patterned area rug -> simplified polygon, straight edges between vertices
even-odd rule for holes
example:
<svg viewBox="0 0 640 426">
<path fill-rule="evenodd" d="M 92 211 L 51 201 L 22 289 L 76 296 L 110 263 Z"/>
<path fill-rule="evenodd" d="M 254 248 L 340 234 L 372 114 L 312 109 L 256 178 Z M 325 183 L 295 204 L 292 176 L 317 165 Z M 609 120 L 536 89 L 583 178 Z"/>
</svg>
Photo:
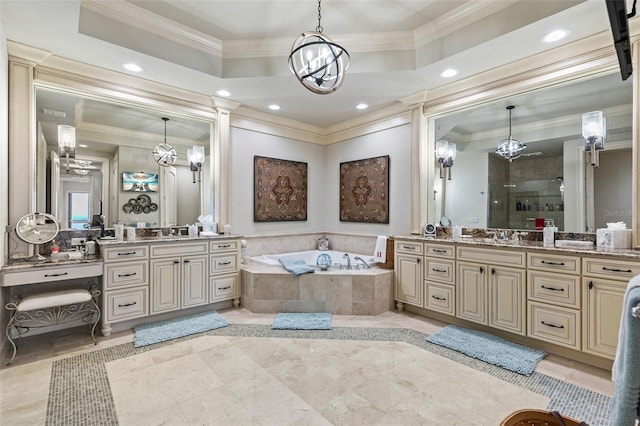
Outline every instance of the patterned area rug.
<svg viewBox="0 0 640 426">
<path fill-rule="evenodd" d="M 204 335 L 223 336 L 244 336 L 270 338 L 293 337 L 299 338 L 374 341 L 396 341 L 405 342 L 521 387 L 549 397 L 551 402 L 547 408 L 586 422 L 592 426 L 610 425 L 610 397 L 536 372 L 527 377 L 484 362 L 427 341 L 425 334 L 413 330 L 403 329 L 337 327 L 330 330 L 273 330 L 267 325 L 233 325 L 208 331 Z M 151 346 L 136 348 L 130 343 L 124 344 L 55 361 L 52 370 L 46 419 L 46 425 L 118 425 L 118 419 L 105 366 L 108 362 L 125 358 L 194 337 L 187 336 Z"/>
<path fill-rule="evenodd" d="M 185 336 L 199 333 L 223 327 L 228 326 L 227 321 L 215 312 L 207 312 L 190 316 L 169 320 L 145 324 L 134 327 L 134 347 L 140 347 L 145 346 Z"/>
<path fill-rule="evenodd" d="M 467 355 L 523 375 L 531 375 L 535 369 L 537 363 L 546 356 L 545 352 L 505 340 L 491 334 L 452 325 L 448 325 L 436 333 L 430 336 L 427 340 L 431 342 L 463 353 Z"/>
<path fill-rule="evenodd" d="M 331 330 L 331 313 L 279 313 L 276 317 L 272 325 L 272 329 L 308 330 Z"/>
</svg>

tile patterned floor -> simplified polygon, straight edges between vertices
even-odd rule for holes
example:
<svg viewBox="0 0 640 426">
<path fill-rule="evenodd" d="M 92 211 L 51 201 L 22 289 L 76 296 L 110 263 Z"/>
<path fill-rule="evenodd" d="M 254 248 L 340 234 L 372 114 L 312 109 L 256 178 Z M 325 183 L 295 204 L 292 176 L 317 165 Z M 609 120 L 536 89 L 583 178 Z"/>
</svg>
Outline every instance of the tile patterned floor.
<svg viewBox="0 0 640 426">
<path fill-rule="evenodd" d="M 200 366 L 194 371 L 209 371 L 217 357 L 209 361 L 198 352 L 210 354 L 211 350 L 199 351 L 199 339 L 189 339 L 159 349 L 155 346 L 135 354 L 131 352 L 132 333 L 126 332 L 102 339 L 95 347 L 81 330 L 25 338 L 13 366 L 0 370 L 0 417 L 9 424 L 82 424 L 74 421 L 86 415 L 87 408 L 73 402 L 87 397 L 92 389 L 111 388 L 113 396 L 93 405 L 92 419 L 102 419 L 102 424 L 114 424 L 113 413 L 115 408 L 120 424 L 140 424 L 127 401 L 135 394 L 147 395 L 160 387 L 152 386 L 131 394 L 126 380 L 127 362 L 146 372 L 136 380 L 140 386 L 151 383 L 153 377 L 162 377 L 161 371 L 179 371 L 178 366 Z M 220 312 L 233 326 L 222 330 L 230 336 L 208 337 L 206 347 L 215 339 L 215 345 L 232 347 L 237 359 L 246 359 L 253 374 L 268 377 L 275 372 L 285 375 L 273 385 L 287 384 L 290 393 L 289 405 L 297 408 L 299 424 L 350 424 L 359 423 L 351 416 L 358 411 L 358 393 L 352 390 L 346 394 L 353 397 L 319 405 L 308 402 L 322 396 L 321 389 L 305 395 L 305 388 L 296 389 L 296 376 L 286 376 L 286 372 L 299 365 L 301 357 L 283 360 L 274 355 L 274 348 L 280 347 L 280 353 L 292 353 L 294 349 L 323 341 L 312 340 L 303 345 L 281 346 L 255 339 L 273 332 L 268 327 L 275 315 L 252 313 L 242 309 L 232 309 Z M 540 363 L 531 380 L 503 374 L 504 370 L 491 371 L 492 367 L 478 367 L 478 362 L 457 354 L 438 353 L 459 363 L 471 363 L 474 370 L 488 369 L 484 373 L 526 389 L 551 395 L 552 404 L 577 410 L 602 403 L 613 391 L 608 372 L 550 355 Z M 445 324 L 407 313 L 388 312 L 374 317 L 333 316 L 332 325 L 337 328 L 347 327 L 335 336 L 347 340 L 336 347 L 346 348 L 360 340 L 381 341 L 368 347 L 380 356 L 364 357 L 363 361 L 385 359 L 390 351 L 380 351 L 377 345 L 389 345 L 388 340 L 409 341 L 408 351 L 428 355 L 415 346 L 437 353 L 446 349 L 438 347 L 429 349 L 421 333 L 432 334 Z M 220 384 L 223 375 L 183 391 L 191 398 L 180 398 L 181 410 L 169 409 L 169 405 L 151 410 L 154 416 L 146 415 L 144 424 L 224 424 L 221 419 L 211 423 L 200 407 L 203 399 L 188 392 Z M 84 364 L 82 353 L 106 358 L 92 364 L 97 370 L 85 375 L 92 378 L 87 386 L 69 397 L 70 379 L 63 374 Z M 224 417 L 232 424 L 276 424 L 275 417 L 257 416 L 249 410 L 232 411 L 236 417 Z M 274 393 L 265 383 L 266 394 L 254 396 L 246 406 L 256 409 Z M 135 357 L 148 357 L 143 365 L 159 364 L 165 367 L 157 371 L 141 369 Z M 467 375 L 447 380 L 459 388 L 468 386 Z M 394 424 L 392 410 L 374 418 L 387 424 Z M 234 406 L 223 386 L 214 390 L 220 399 Z M 388 371 L 402 364 L 396 360 L 376 370 Z M 353 364 L 340 373 L 332 372 L 339 377 L 359 369 Z M 378 403 L 383 390 L 377 389 L 368 396 Z M 472 382 L 477 385 L 496 378 L 485 376 Z M 597 416 L 591 425 L 607 424 Z M 205 418 L 183 415 L 199 411 Z M 60 404 L 60 394 L 72 399 Z M 174 368 L 167 368 L 175 359 L 181 359 Z M 300 337 L 284 331 L 281 337 Z M 304 383 L 325 383 L 315 378 Z M 262 353 L 270 353 L 272 358 L 262 359 Z M 490 388 L 507 387 L 507 382 Z M 481 424 L 492 424 L 490 419 L 485 419 Z M 416 424 L 421 414 L 415 411 Z M 290 339 L 275 339 L 281 343 Z M 77 414 L 70 407 L 80 410 Z M 348 364 L 345 360 L 336 364 Z M 95 352 L 107 348 L 111 350 Z"/>
</svg>

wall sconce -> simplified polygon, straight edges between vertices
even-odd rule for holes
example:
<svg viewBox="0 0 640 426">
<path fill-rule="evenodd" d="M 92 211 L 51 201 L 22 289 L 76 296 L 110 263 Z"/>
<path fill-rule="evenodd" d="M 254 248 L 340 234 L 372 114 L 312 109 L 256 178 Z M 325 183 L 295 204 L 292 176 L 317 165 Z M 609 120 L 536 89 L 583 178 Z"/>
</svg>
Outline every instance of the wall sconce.
<svg viewBox="0 0 640 426">
<path fill-rule="evenodd" d="M 436 141 L 435 154 L 436 158 L 440 164 L 440 178 L 444 178 L 444 169 L 448 169 L 448 180 L 451 180 L 451 168 L 456 157 L 456 143 L 450 143 L 446 140 L 440 140 Z"/>
<path fill-rule="evenodd" d="M 197 182 L 201 182 L 202 174 L 202 166 L 204 162 L 205 157 L 204 146 L 195 145 L 187 150 L 187 154 L 188 160 L 190 164 L 190 168 L 193 173 L 193 183 L 196 183 L 196 171 L 197 173 Z"/>
<path fill-rule="evenodd" d="M 65 156 L 66 160 L 66 172 L 69 173 L 69 158 L 75 158 L 75 149 L 76 143 L 75 132 L 75 128 L 71 126 L 65 125 L 58 125 L 58 136 L 59 156 Z"/>
<path fill-rule="evenodd" d="M 591 161 L 591 165 L 595 167 L 599 167 L 599 160 L 598 151 L 604 149 L 604 142 L 606 138 L 606 119 L 601 111 L 593 111 L 582 115 L 582 132 L 585 142 L 584 148 L 585 152 L 590 152 Z"/>
</svg>

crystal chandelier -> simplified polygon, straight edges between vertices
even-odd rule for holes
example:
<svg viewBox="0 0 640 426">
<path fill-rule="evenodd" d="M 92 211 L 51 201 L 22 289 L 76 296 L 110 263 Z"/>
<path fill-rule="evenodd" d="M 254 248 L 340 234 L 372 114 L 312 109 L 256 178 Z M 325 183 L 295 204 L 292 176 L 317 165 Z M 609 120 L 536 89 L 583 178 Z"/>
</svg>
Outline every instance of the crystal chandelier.
<svg viewBox="0 0 640 426">
<path fill-rule="evenodd" d="M 520 157 L 527 146 L 517 140 L 512 138 L 512 120 L 511 118 L 512 110 L 516 107 L 512 105 L 506 107 L 509 112 L 509 134 L 507 139 L 503 139 L 500 143 L 498 147 L 495 152 L 502 157 L 511 161 Z"/>
<path fill-rule="evenodd" d="M 339 88 L 343 82 L 345 73 L 350 63 L 350 56 L 344 48 L 334 42 L 327 36 L 322 33 L 323 29 L 321 25 L 321 0 L 318 0 L 318 25 L 315 31 L 304 32 L 294 41 L 288 61 L 290 70 L 307 89 L 318 94 L 330 94 Z"/>
</svg>

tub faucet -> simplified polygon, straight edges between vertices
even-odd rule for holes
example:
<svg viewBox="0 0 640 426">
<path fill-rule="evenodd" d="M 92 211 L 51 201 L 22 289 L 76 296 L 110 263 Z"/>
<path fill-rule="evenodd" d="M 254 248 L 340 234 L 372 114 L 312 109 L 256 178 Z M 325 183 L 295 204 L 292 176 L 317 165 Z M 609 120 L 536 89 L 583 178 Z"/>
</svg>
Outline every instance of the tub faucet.
<svg viewBox="0 0 640 426">
<path fill-rule="evenodd" d="M 342 258 L 347 260 L 347 269 L 350 270 L 352 269 L 350 256 L 348 255 L 350 254 L 346 253 L 342 256 L 344 257 Z"/>
<path fill-rule="evenodd" d="M 365 269 L 370 269 L 370 266 L 365 260 L 358 256 L 355 256 L 354 259 L 356 261 L 360 261 L 364 265 Z"/>
</svg>

